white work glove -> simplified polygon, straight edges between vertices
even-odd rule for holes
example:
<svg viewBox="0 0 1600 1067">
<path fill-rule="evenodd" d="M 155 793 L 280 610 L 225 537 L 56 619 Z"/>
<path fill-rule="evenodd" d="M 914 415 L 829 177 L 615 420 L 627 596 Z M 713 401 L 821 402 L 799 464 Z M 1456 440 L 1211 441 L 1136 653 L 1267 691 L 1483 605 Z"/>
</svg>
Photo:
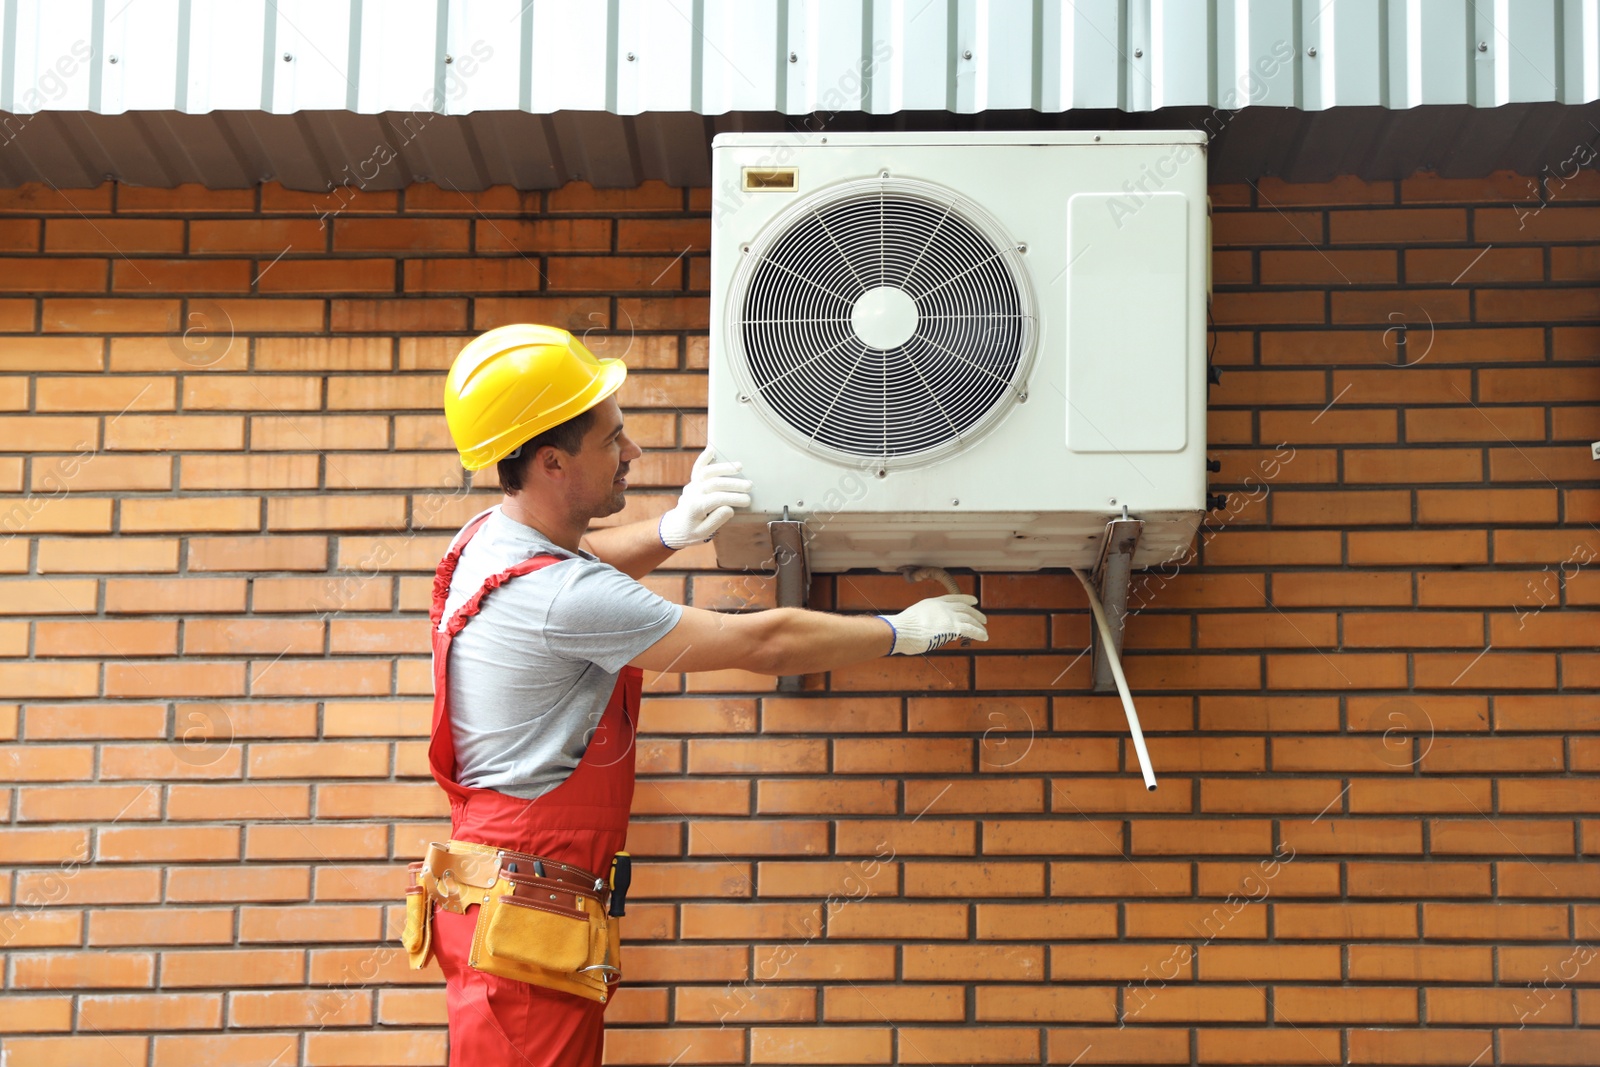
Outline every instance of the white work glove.
<svg viewBox="0 0 1600 1067">
<path fill-rule="evenodd" d="M 898 614 L 877 616 L 890 625 L 896 635 L 890 654 L 913 655 L 925 653 L 959 638 L 968 638 L 980 641 L 987 641 L 986 617 L 973 606 L 977 603 L 976 597 L 964 594 L 947 594 L 922 600 Z"/>
<path fill-rule="evenodd" d="M 690 482 L 684 488 L 675 507 L 661 516 L 657 534 L 665 547 L 678 549 L 709 540 L 732 516 L 735 508 L 750 506 L 752 482 L 736 476 L 743 468 L 739 462 L 714 462 L 714 452 L 708 446 L 697 459 L 693 467 Z"/>
</svg>

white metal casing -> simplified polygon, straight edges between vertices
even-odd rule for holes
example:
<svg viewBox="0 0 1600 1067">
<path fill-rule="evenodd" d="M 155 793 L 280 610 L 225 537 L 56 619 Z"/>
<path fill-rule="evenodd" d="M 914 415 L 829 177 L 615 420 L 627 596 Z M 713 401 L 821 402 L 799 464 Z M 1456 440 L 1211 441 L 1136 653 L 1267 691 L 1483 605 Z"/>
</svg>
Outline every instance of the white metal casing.
<svg viewBox="0 0 1600 1067">
<path fill-rule="evenodd" d="M 1095 565 L 1108 521 L 1126 514 L 1145 523 L 1134 567 L 1150 566 L 1183 556 L 1205 510 L 1206 282 L 1209 259 L 1204 135 L 1194 130 L 1122 132 L 910 134 L 723 134 L 713 144 L 709 441 L 721 457 L 739 459 L 755 486 L 752 500 L 715 538 L 718 563 L 731 569 L 770 566 L 773 554 L 766 522 L 784 516 L 807 521 L 809 567 L 821 572 L 918 564 L 1004 571 Z M 983 431 L 931 459 L 882 462 L 805 449 L 765 411 L 732 337 L 741 313 L 733 292 L 743 259 L 784 229 L 806 203 L 847 182 L 916 180 L 945 188 L 981 208 L 1011 243 L 1029 283 L 1036 320 L 1032 362 L 1021 383 L 1026 399 L 1004 398 Z M 743 189 L 744 168 L 795 167 L 795 191 Z"/>
</svg>

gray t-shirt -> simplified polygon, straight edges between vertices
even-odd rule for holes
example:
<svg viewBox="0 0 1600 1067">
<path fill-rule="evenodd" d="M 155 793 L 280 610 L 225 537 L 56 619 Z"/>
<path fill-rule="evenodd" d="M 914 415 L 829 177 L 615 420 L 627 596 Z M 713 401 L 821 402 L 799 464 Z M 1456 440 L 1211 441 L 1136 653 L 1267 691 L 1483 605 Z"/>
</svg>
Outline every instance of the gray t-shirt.
<svg viewBox="0 0 1600 1067">
<path fill-rule="evenodd" d="M 570 553 L 495 507 L 463 552 L 451 582 L 443 620 L 447 620 L 492 575 L 536 555 L 555 555 L 560 561 L 508 581 L 485 597 L 480 610 L 453 639 L 448 666 L 451 723 L 460 784 L 532 799 L 562 783 L 579 763 L 623 667 L 677 625 L 682 609 L 589 553 Z"/>
</svg>

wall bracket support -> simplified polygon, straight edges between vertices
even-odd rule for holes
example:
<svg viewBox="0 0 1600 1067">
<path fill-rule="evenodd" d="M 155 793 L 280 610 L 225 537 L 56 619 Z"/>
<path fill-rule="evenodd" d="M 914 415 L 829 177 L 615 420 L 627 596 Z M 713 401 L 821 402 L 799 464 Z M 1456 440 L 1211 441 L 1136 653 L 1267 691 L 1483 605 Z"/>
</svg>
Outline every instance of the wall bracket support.
<svg viewBox="0 0 1600 1067">
<path fill-rule="evenodd" d="M 772 545 L 776 574 L 776 603 L 778 607 L 806 608 L 810 583 L 810 575 L 806 551 L 805 522 L 788 518 L 788 510 L 785 506 L 783 519 L 769 522 L 768 527 Z M 777 687 L 780 692 L 799 692 L 803 685 L 803 675 L 780 676 Z"/>
</svg>

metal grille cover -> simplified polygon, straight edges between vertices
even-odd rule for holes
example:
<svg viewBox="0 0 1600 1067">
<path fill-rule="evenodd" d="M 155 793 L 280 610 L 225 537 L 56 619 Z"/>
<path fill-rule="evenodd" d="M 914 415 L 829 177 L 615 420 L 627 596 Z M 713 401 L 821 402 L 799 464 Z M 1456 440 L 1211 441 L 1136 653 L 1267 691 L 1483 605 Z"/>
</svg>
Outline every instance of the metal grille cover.
<svg viewBox="0 0 1600 1067">
<path fill-rule="evenodd" d="M 982 433 L 1013 401 L 1023 400 L 1035 334 L 1035 315 L 1019 249 L 981 208 L 950 190 L 922 181 L 884 178 L 846 182 L 793 205 L 774 220 L 744 252 L 728 301 L 730 352 L 742 392 L 778 430 L 807 450 L 840 458 L 876 457 L 883 467 L 917 465 L 965 446 Z"/>
</svg>

